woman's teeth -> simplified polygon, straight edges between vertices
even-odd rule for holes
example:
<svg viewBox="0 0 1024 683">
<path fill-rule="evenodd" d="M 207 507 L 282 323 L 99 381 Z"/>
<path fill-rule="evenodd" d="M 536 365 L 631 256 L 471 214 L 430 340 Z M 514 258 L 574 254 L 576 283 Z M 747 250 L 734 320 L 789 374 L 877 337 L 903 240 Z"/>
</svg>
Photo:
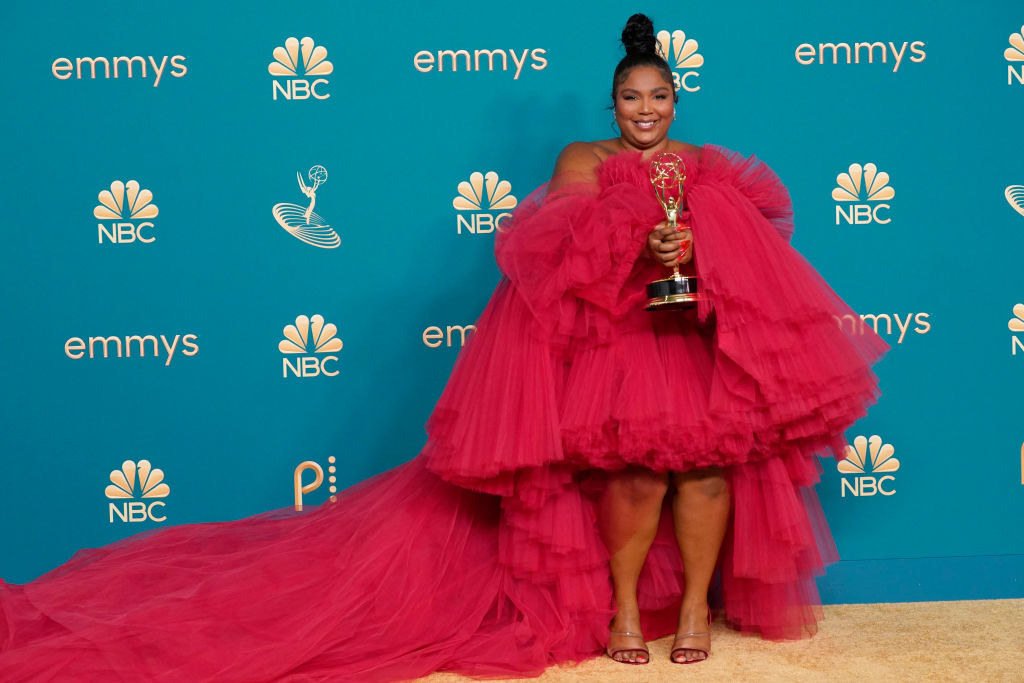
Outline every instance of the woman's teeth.
<svg viewBox="0 0 1024 683">
<path fill-rule="evenodd" d="M 635 121 L 634 123 L 643 130 L 648 130 L 652 128 L 656 125 L 657 121 Z"/>
</svg>

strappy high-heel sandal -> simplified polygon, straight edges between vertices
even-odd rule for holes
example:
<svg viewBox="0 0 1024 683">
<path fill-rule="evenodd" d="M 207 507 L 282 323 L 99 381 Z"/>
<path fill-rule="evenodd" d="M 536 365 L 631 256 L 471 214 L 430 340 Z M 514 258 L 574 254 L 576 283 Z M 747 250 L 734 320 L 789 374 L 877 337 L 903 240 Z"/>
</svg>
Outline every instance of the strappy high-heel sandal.
<svg viewBox="0 0 1024 683">
<path fill-rule="evenodd" d="M 701 648 L 691 647 L 675 647 L 679 640 L 692 637 L 702 637 L 706 636 L 710 637 L 711 612 L 709 607 L 707 617 L 708 627 L 708 631 L 697 633 L 689 633 L 676 635 L 670 655 L 670 659 L 673 663 L 680 664 L 691 664 L 705 661 L 710 655 L 710 648 L 706 650 Z M 680 659 L 675 658 L 677 653 L 684 653 L 690 651 L 703 653 L 703 658 L 690 660 L 684 658 Z"/>
<path fill-rule="evenodd" d="M 624 648 L 613 650 L 607 647 L 606 651 L 607 655 L 616 662 L 634 665 L 648 664 L 650 660 L 650 654 L 648 648 L 645 647 L 641 648 Z M 630 661 L 627 659 L 617 659 L 616 655 L 633 653 L 644 656 L 643 660 Z M 643 639 L 642 634 L 630 632 L 610 632 L 610 635 L 614 635 L 632 637 Z"/>
</svg>

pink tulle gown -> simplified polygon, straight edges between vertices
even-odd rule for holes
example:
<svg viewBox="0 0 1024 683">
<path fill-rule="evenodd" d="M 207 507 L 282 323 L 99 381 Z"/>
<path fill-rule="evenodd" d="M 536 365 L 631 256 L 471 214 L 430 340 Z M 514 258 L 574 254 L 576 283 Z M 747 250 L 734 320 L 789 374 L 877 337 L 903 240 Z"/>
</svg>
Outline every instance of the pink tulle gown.
<svg viewBox="0 0 1024 683">
<path fill-rule="evenodd" d="M 767 166 L 710 146 L 688 156 L 688 223 L 694 228 L 697 270 L 706 300 L 691 314 L 644 312 L 644 284 L 668 271 L 643 255 L 647 233 L 663 218 L 640 153 L 619 153 L 600 164 L 597 183 L 573 183 L 549 194 L 543 186 L 524 202 L 497 243 L 497 260 L 504 275 L 428 424 L 429 440 L 417 459 L 346 490 L 335 503 L 302 513 L 278 511 L 234 522 L 185 525 L 133 537 L 101 549 L 80 551 L 69 563 L 21 587 L 0 582 L 0 680 L 108 681 L 357 681 L 414 678 L 441 669 L 473 675 L 535 675 L 553 663 L 583 660 L 602 652 L 613 611 L 607 553 L 596 530 L 595 504 L 604 473 L 632 464 L 669 472 L 716 464 L 725 466 L 734 500 L 730 530 L 721 554 L 714 602 L 730 625 L 777 640 L 813 632 L 820 608 L 813 578 L 836 553 L 812 487 L 821 471 L 815 456 L 838 446 L 844 432 L 877 397 L 877 382 L 869 367 L 886 349 L 877 336 L 845 334 L 834 317 L 852 313 L 789 243 L 791 215 L 787 192 Z M 641 578 L 639 593 L 648 640 L 672 633 L 685 577 L 666 514 Z"/>
</svg>

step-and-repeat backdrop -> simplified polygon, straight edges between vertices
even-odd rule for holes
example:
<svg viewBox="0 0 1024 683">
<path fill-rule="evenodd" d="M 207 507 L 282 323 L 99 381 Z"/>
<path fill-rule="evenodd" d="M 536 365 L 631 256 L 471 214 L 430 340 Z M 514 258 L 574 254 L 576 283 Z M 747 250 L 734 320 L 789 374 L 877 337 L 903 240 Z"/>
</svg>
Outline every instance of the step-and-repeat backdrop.
<svg viewBox="0 0 1024 683">
<path fill-rule="evenodd" d="M 570 141 L 614 137 L 609 94 L 621 27 L 634 7 L 590 2 L 470 6 L 441 3 L 271 3 L 20 3 L 3 8 L 4 170 L 0 283 L 3 287 L 0 577 L 22 583 L 65 560 L 73 551 L 165 525 L 240 517 L 273 508 L 324 503 L 333 493 L 416 456 L 424 441 L 423 425 L 499 276 L 492 255 L 494 234 L 520 200 L 548 178 L 557 152 Z M 846 460 L 826 461 L 819 491 L 843 559 L 821 582 L 827 602 L 1021 595 L 1024 426 L 1020 417 L 1024 353 L 1024 155 L 1019 136 L 1024 107 L 1024 10 L 1018 2 L 788 3 L 687 4 L 653 0 L 640 9 L 652 15 L 681 96 L 673 137 L 758 155 L 775 168 L 792 193 L 798 222 L 794 243 L 860 315 L 836 321 L 856 334 L 873 328 L 893 346 L 878 367 L 884 397 L 850 433 Z"/>
</svg>

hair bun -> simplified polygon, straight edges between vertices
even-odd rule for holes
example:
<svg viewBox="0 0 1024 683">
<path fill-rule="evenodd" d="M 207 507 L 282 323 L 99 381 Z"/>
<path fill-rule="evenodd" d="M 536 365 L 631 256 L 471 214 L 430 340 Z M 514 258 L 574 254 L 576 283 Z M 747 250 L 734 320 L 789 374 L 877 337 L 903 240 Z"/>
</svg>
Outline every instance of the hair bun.
<svg viewBox="0 0 1024 683">
<path fill-rule="evenodd" d="M 656 42 L 653 23 L 650 18 L 643 14 L 638 13 L 631 16 L 628 20 L 621 34 L 621 41 L 625 48 L 626 55 L 641 54 L 656 54 Z"/>
</svg>

